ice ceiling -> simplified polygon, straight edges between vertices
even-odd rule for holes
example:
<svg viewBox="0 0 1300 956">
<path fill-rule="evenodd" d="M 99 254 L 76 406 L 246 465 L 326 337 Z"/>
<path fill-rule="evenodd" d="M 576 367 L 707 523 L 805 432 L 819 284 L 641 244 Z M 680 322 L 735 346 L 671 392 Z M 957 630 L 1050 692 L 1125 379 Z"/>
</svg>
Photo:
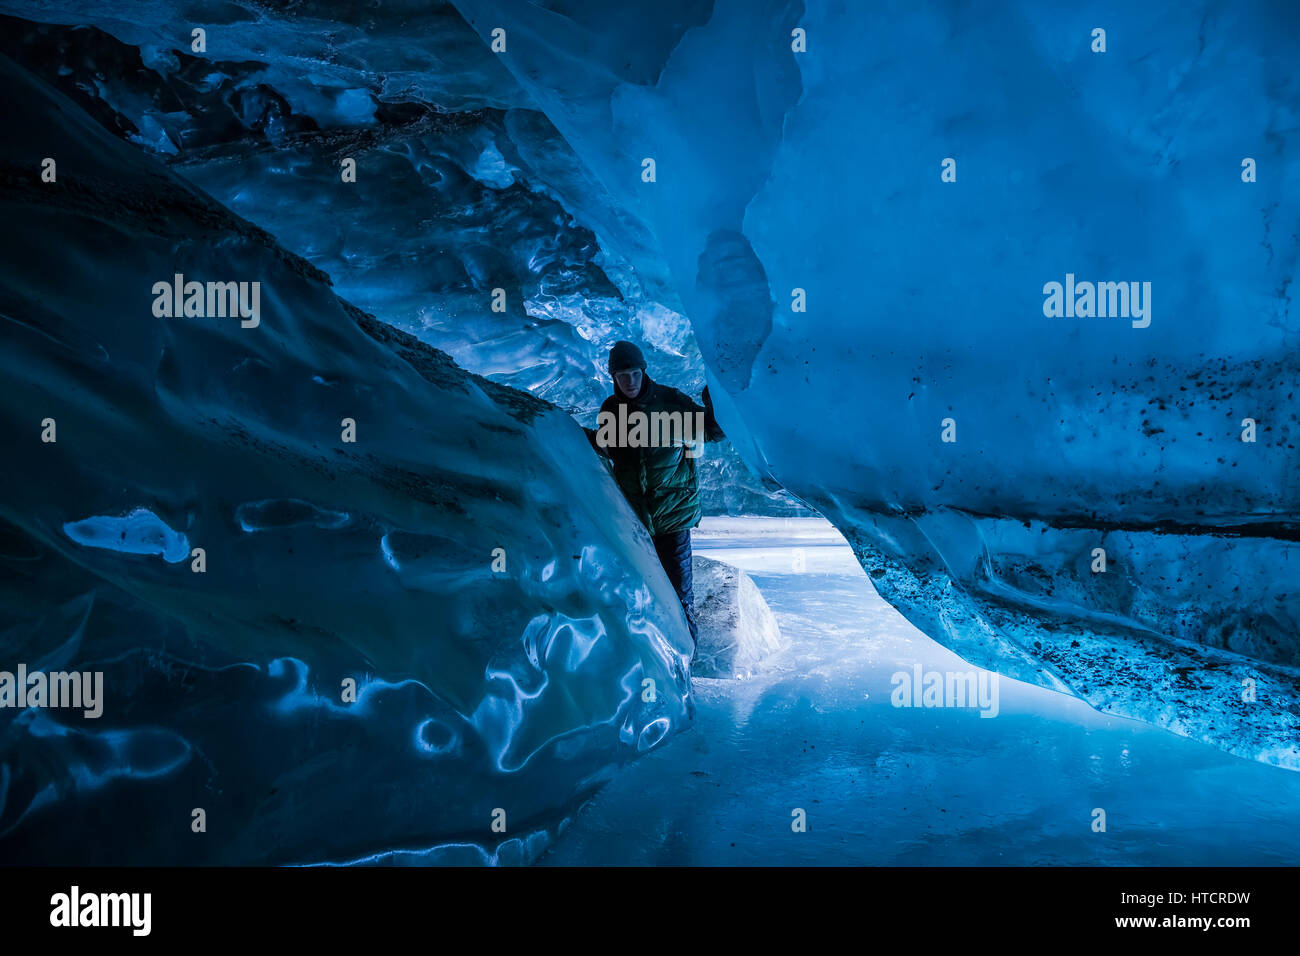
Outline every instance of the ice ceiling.
<svg viewBox="0 0 1300 956">
<path fill-rule="evenodd" d="M 510 793 L 539 837 L 618 761 L 659 743 L 689 717 L 680 615 L 657 609 L 667 584 L 564 412 L 590 417 L 605 391 L 604 351 L 618 337 L 647 344 L 654 373 L 695 394 L 707 381 L 734 449 L 705 476 L 714 510 L 794 511 L 778 485 L 816 507 L 845 533 L 878 590 L 920 628 L 970 661 L 1263 761 L 1300 769 L 1300 488 L 1296 452 L 1300 330 L 1290 310 L 1297 255 L 1300 12 L 1285 3 L 1115 5 L 1109 13 L 1044 11 L 1032 4 L 622 3 L 79 3 L 5 1 L 5 83 L 17 103 L 6 147 L 6 433 L 32 435 L 47 413 L 60 420 L 59 445 L 13 454 L 4 473 L 5 650 L 34 662 L 100 664 L 140 690 L 128 720 L 88 735 L 41 716 L 8 720 L 0 837 L 34 854 L 39 821 L 109 791 L 120 813 L 190 813 L 170 806 L 186 788 L 221 792 L 229 818 L 286 829 L 282 843 L 226 848 L 226 861 L 337 861 L 389 853 L 527 858 L 528 846 L 465 836 Z M 266 336 L 149 316 L 147 287 L 177 272 L 263 280 Z M 297 799 L 342 775 L 313 745 L 365 767 L 387 746 L 376 785 L 389 803 L 383 824 L 320 847 Z M 157 552 L 102 549 L 69 538 L 63 525 L 135 513 L 228 555 L 200 580 L 178 580 Z M 375 709 L 343 711 L 322 694 L 351 673 L 370 685 Z M 484 555 L 498 545 L 523 555 L 504 601 Z M 445 815 L 413 825 L 417 804 L 434 790 L 462 797 Z M 337 445 L 338 420 L 359 417 L 369 444 Z M 57 191 L 36 178 L 49 155 L 62 156 Z M 1052 282 L 1072 300 L 1064 315 L 1050 304 Z M 209 859 L 177 842 L 167 859 Z M 262 733 L 251 758 L 237 743 Z"/>
</svg>

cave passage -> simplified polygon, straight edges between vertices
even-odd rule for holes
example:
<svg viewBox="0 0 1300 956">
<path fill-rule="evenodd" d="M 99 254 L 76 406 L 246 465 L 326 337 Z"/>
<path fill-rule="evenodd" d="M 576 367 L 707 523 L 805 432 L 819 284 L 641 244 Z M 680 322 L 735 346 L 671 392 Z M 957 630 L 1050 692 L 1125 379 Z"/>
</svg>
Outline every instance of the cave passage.
<svg viewBox="0 0 1300 956">
<path fill-rule="evenodd" d="M 698 716 L 692 729 L 624 770 L 579 813 L 541 864 L 796 865 L 1286 865 L 1300 854 L 1294 811 L 1300 803 L 1300 777 L 1127 718 L 1106 716 L 1076 698 L 976 669 L 916 629 L 878 595 L 839 532 L 820 518 L 706 518 L 695 534 L 696 553 L 741 567 L 756 581 L 790 643 L 748 681 L 693 679 Z M 998 686 L 997 713 L 987 720 L 979 707 L 897 706 L 919 664 L 923 674 L 984 674 Z M 1094 810 L 1106 811 L 1106 832 L 1094 832 Z M 806 812 L 806 832 L 792 829 L 796 809 Z"/>
</svg>

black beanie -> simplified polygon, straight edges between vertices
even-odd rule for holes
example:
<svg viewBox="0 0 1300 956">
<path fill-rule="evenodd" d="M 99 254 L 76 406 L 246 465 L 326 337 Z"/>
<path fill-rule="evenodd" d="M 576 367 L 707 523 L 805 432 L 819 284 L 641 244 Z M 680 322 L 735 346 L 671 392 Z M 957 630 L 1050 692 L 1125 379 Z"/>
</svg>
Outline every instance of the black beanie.
<svg viewBox="0 0 1300 956">
<path fill-rule="evenodd" d="M 609 371 L 612 377 L 615 372 L 626 369 L 635 368 L 646 369 L 646 362 L 642 352 L 638 346 L 628 341 L 617 341 L 611 349 L 609 357 Z"/>
</svg>

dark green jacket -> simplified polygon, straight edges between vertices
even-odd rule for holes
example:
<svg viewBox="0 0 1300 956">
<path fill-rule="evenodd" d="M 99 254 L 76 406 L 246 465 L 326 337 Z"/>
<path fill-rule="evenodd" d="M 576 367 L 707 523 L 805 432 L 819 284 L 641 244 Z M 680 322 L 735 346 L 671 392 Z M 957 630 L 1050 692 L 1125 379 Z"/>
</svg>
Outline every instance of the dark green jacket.
<svg viewBox="0 0 1300 956">
<path fill-rule="evenodd" d="M 598 447 L 596 439 L 597 431 L 588 429 L 594 447 L 611 461 L 614 476 L 625 497 L 651 535 L 675 533 L 695 527 L 701 520 L 702 510 L 696 466 L 697 458 L 687 457 L 683 444 L 666 447 Z M 601 406 L 601 412 L 619 416 L 619 405 L 626 405 L 628 412 L 640 411 L 650 415 L 656 412 L 704 413 L 704 434 L 695 436 L 711 443 L 725 437 L 714 418 L 711 406 L 699 405 L 679 390 L 655 382 L 643 373 L 643 387 L 635 400 L 626 399 L 617 389 Z"/>
</svg>

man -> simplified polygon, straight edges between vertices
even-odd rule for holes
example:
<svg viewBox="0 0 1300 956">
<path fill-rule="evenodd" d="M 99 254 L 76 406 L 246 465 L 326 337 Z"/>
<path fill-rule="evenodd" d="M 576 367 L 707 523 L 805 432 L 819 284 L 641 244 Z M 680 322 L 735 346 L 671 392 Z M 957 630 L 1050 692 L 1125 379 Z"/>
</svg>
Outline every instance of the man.
<svg viewBox="0 0 1300 956">
<path fill-rule="evenodd" d="M 701 448 L 700 441 L 715 442 L 725 437 L 716 421 L 707 386 L 703 391 L 702 407 L 680 391 L 652 380 L 646 372 L 646 362 L 640 349 L 632 342 L 618 341 L 610 351 L 609 372 L 614 381 L 614 393 L 602 403 L 597 430 L 586 429 L 594 447 L 611 460 L 614 477 L 630 505 L 650 533 L 659 558 L 682 603 L 693 642 L 698 644 L 694 607 L 690 529 L 700 524 L 702 509 L 695 460 Z M 635 428 L 619 429 L 618 423 L 635 422 L 634 412 L 641 412 L 650 424 L 640 435 Z M 669 429 L 653 427 L 655 422 L 672 424 L 672 442 L 661 441 Z"/>
</svg>

